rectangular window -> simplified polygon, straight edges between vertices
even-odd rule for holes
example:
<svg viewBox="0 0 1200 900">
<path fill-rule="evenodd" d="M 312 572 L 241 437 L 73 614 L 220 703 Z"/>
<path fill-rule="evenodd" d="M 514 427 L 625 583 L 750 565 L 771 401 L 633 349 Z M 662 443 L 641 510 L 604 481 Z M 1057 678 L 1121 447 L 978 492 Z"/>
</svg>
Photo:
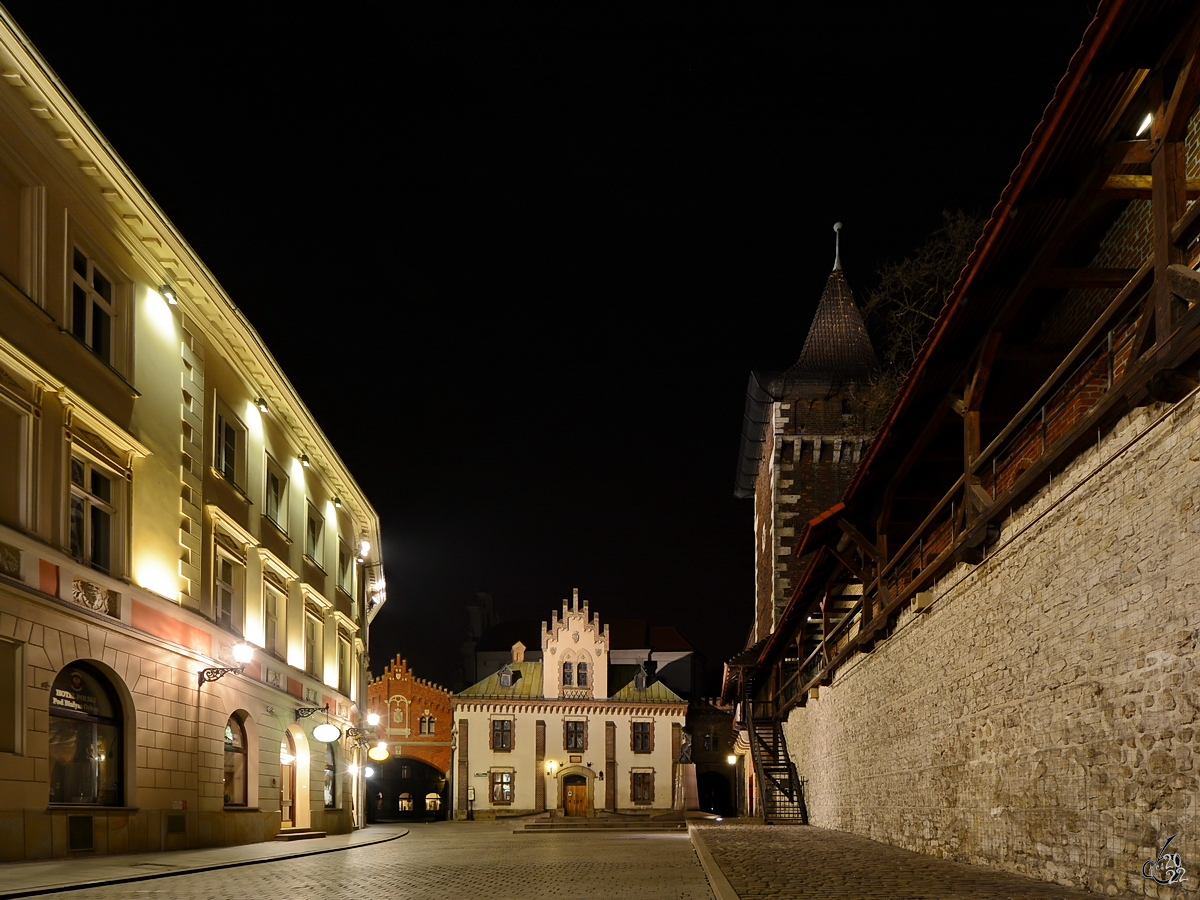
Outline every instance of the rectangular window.
<svg viewBox="0 0 1200 900">
<path fill-rule="evenodd" d="M 124 480 L 114 472 L 87 458 L 73 455 L 70 464 L 70 500 L 69 533 L 71 554 L 76 560 L 106 573 L 115 574 L 114 566 L 116 559 L 115 541 L 118 531 L 116 527 L 116 494 Z"/>
<path fill-rule="evenodd" d="M 353 557 L 347 544 L 339 539 L 338 548 L 338 587 L 347 594 L 351 594 L 353 566 Z"/>
<path fill-rule="evenodd" d="M 586 731 L 587 723 L 582 721 L 567 721 L 565 724 L 565 734 L 564 749 L 568 751 L 583 751 L 587 749 L 586 740 Z"/>
<path fill-rule="evenodd" d="M 632 783 L 631 788 L 631 799 L 633 803 L 638 804 L 652 803 L 654 799 L 654 772 L 631 772 Z"/>
<path fill-rule="evenodd" d="M 286 603 L 282 593 L 270 585 L 264 585 L 264 650 L 276 656 L 282 656 L 284 642 L 281 617 L 286 607 Z"/>
<path fill-rule="evenodd" d="M 246 461 L 247 433 L 243 424 L 233 415 L 219 397 L 216 402 L 214 445 L 214 468 L 231 484 L 240 489 L 246 485 Z"/>
<path fill-rule="evenodd" d="M 312 677 L 317 677 L 320 659 L 321 638 L 322 624 L 314 615 L 306 615 L 305 620 L 305 672 Z"/>
<path fill-rule="evenodd" d="M 266 468 L 264 508 L 267 516 L 282 532 L 287 533 L 287 501 L 288 479 L 281 467 L 277 465 L 273 459 L 267 456 Z"/>
<path fill-rule="evenodd" d="M 323 569 L 324 518 L 320 515 L 315 507 L 309 504 L 307 517 L 305 551 L 310 560 Z"/>
<path fill-rule="evenodd" d="M 228 556 L 218 551 L 215 562 L 214 593 L 214 617 L 221 627 L 240 634 L 240 595 L 241 567 Z"/>
<path fill-rule="evenodd" d="M 73 251 L 71 320 L 71 332 L 99 358 L 107 364 L 111 363 L 113 352 L 113 329 L 112 324 L 115 313 L 114 285 L 110 278 L 103 272 L 96 262 L 76 246 Z"/>
<path fill-rule="evenodd" d="M 491 791 L 491 803 L 496 804 L 511 804 L 513 800 L 513 773 L 509 771 L 492 771 L 490 775 Z"/>
<path fill-rule="evenodd" d="M 506 719 L 497 719 L 492 721 L 492 749 L 496 751 L 512 751 L 512 720 Z"/>
<path fill-rule="evenodd" d="M 340 692 L 348 696 L 350 693 L 350 643 L 339 635 L 338 642 L 338 688 Z"/>
<path fill-rule="evenodd" d="M 639 753 L 647 753 L 652 752 L 653 747 L 652 738 L 652 722 L 634 722 L 632 725 L 632 751 Z"/>
</svg>

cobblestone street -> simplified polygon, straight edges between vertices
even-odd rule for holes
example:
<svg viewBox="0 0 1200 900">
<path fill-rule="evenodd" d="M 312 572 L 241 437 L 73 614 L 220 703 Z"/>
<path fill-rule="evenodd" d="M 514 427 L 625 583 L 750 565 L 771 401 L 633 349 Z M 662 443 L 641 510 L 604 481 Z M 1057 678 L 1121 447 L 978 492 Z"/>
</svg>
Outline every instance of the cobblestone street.
<svg viewBox="0 0 1200 900">
<path fill-rule="evenodd" d="M 712 900 L 713 895 L 687 834 L 512 834 L 513 825 L 442 823 L 412 826 L 411 833 L 399 840 L 342 851 L 130 883 L 39 895 L 66 900 L 107 900 L 260 900 L 271 897 L 311 897 L 323 900 L 527 900 L 627 898 L 642 900 Z"/>
<path fill-rule="evenodd" d="M 781 897 L 802 900 L 1011 900 L 1095 900 L 1097 894 L 1037 881 L 991 869 L 952 862 L 898 848 L 847 833 L 812 827 L 729 823 L 697 826 L 698 834 L 740 900 L 776 900 Z"/>
</svg>

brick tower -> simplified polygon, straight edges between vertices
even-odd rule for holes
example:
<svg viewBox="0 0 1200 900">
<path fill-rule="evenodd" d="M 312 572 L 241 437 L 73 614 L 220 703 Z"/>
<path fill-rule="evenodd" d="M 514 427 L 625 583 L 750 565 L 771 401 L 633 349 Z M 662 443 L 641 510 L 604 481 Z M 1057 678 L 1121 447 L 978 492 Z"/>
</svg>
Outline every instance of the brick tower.
<svg viewBox="0 0 1200 900">
<path fill-rule="evenodd" d="M 805 569 L 806 561 L 793 556 L 794 538 L 805 522 L 839 501 L 871 436 L 855 402 L 880 365 L 841 265 L 840 247 L 797 362 L 783 373 L 752 372 L 749 381 L 735 496 L 754 499 L 756 604 L 751 644 L 769 635 Z"/>
</svg>

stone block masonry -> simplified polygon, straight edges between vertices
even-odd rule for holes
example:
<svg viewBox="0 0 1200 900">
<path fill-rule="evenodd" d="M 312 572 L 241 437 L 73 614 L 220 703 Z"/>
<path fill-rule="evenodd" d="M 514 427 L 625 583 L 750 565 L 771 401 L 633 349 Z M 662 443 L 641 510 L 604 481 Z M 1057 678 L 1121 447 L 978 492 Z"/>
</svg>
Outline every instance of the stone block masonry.
<svg viewBox="0 0 1200 900">
<path fill-rule="evenodd" d="M 1200 821 L 1196 820 L 1198 779 L 1194 761 L 1200 699 L 1195 668 L 1200 630 L 1200 405 L 1192 395 L 1174 409 L 1159 404 L 1134 412 L 1002 524 L 1000 539 L 980 566 L 959 565 L 933 587 L 934 604 L 928 613 L 902 612 L 889 639 L 840 668 L 832 685 L 790 716 L 785 731 L 801 775 L 807 779 L 811 823 L 967 863 L 983 864 L 1113 896 L 1163 896 L 1142 874 L 1142 866 L 1178 831 L 1171 847 L 1190 871 L 1181 897 L 1197 891 L 1200 862 Z"/>
</svg>

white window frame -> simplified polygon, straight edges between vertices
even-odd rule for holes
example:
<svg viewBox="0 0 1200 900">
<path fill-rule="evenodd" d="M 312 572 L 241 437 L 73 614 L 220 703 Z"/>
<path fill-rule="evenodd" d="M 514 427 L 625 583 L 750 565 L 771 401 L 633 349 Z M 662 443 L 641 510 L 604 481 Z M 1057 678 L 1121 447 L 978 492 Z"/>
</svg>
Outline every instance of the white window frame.
<svg viewBox="0 0 1200 900">
<path fill-rule="evenodd" d="M 289 479 L 284 469 L 267 453 L 266 458 L 264 478 L 264 494 L 263 507 L 265 515 L 285 536 L 288 532 L 288 517 Z M 274 496 L 272 492 L 272 477 L 276 480 L 279 490 L 278 496 Z"/>
<path fill-rule="evenodd" d="M 247 456 L 248 432 L 245 425 L 230 410 L 228 406 L 218 397 L 216 402 L 214 422 L 213 468 L 218 474 L 237 489 L 244 492 L 247 482 Z M 230 437 L 233 437 L 233 448 L 230 447 Z"/>
<path fill-rule="evenodd" d="M 119 344 L 117 340 L 121 286 L 119 281 L 111 275 L 115 269 L 76 241 L 72 241 L 70 254 L 67 262 L 70 276 L 67 308 L 70 333 L 108 366 L 117 368 Z M 107 333 L 101 336 L 96 333 L 97 322 L 101 321 L 98 314 L 103 315 L 107 325 Z M 109 286 L 107 298 L 97 283 L 97 276 Z M 79 271 L 81 260 L 83 271 Z"/>
<path fill-rule="evenodd" d="M 268 579 L 264 579 L 263 590 L 263 608 L 264 650 L 277 658 L 286 658 L 286 627 L 287 593 Z M 275 601 L 275 610 L 272 614 L 271 602 Z"/>
<path fill-rule="evenodd" d="M 322 677 L 321 667 L 323 660 L 323 635 L 324 623 L 321 617 L 316 614 L 311 610 L 306 609 L 304 616 L 304 663 L 305 673 L 311 677 L 318 678 Z"/>
<path fill-rule="evenodd" d="M 81 444 L 73 443 L 69 453 L 67 479 L 68 492 L 66 526 L 68 535 L 67 548 L 76 561 L 114 577 L 124 574 L 123 546 L 124 516 L 128 491 L 128 481 L 124 473 L 111 463 L 88 451 Z M 94 513 L 106 514 L 108 518 L 107 566 L 97 559 Z M 97 473 L 109 483 L 109 496 L 105 498 L 95 493 L 94 477 Z M 76 535 L 76 509 L 80 510 L 80 529 Z M 81 484 L 76 482 L 76 466 L 79 466 Z"/>
<path fill-rule="evenodd" d="M 325 518 L 311 501 L 307 504 L 305 528 L 305 556 L 313 563 L 324 572 L 324 544 Z M 313 528 L 314 522 L 316 526 L 315 533 Z"/>
<path fill-rule="evenodd" d="M 220 626 L 239 636 L 244 635 L 245 619 L 245 562 L 220 544 L 215 544 L 213 566 L 213 620 Z"/>
</svg>

